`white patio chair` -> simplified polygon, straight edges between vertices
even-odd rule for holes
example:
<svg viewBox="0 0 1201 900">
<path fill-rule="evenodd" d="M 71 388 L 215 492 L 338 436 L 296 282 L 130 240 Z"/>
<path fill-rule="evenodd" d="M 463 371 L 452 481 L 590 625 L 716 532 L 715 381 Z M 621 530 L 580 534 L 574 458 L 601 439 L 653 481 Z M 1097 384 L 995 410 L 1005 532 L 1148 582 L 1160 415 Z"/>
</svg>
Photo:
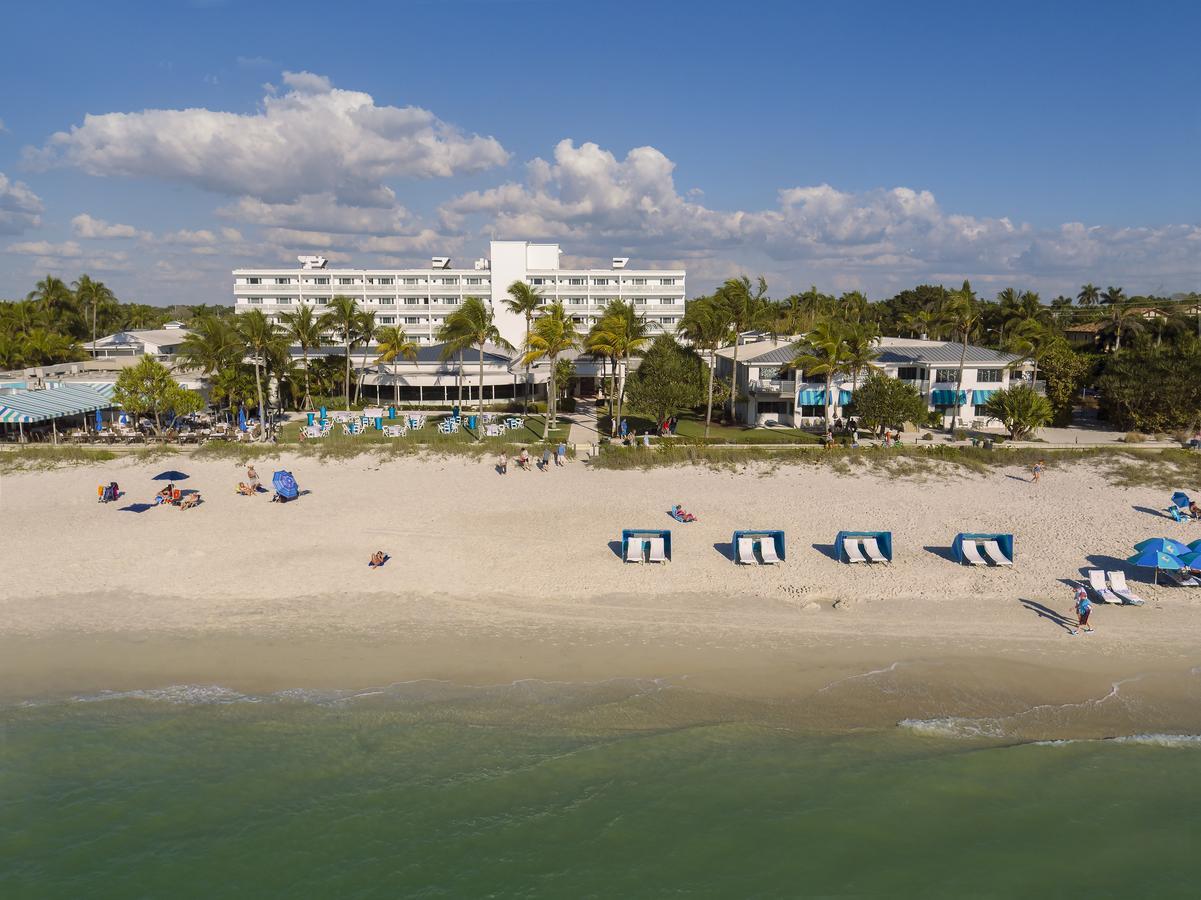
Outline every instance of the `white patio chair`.
<svg viewBox="0 0 1201 900">
<path fill-rule="evenodd" d="M 1121 604 L 1123 600 L 1110 590 L 1106 582 L 1105 572 L 1102 570 L 1089 570 L 1088 574 L 1090 586 L 1099 601 L 1106 603 Z"/>
<path fill-rule="evenodd" d="M 860 539 L 851 537 L 847 537 L 843 539 L 843 549 L 849 563 L 860 563 L 867 562 L 867 558 L 862 553 L 860 549 Z"/>
<path fill-rule="evenodd" d="M 971 565 L 987 565 L 987 562 L 980 554 L 977 543 L 973 540 L 965 540 L 961 541 L 961 550 L 962 554 Z"/>
<path fill-rule="evenodd" d="M 983 549 L 990 560 L 997 566 L 1012 566 L 1012 560 L 1005 556 L 998 542 L 993 540 L 983 542 Z"/>
<path fill-rule="evenodd" d="M 880 549 L 876 538 L 873 537 L 863 538 L 863 546 L 870 561 L 874 563 L 888 562 L 888 560 L 884 555 Z"/>
<path fill-rule="evenodd" d="M 648 562 L 667 562 L 665 547 L 666 543 L 664 538 L 660 537 L 656 537 L 648 539 Z"/>
<path fill-rule="evenodd" d="M 754 543 L 753 539 L 746 537 L 740 537 L 737 543 L 736 562 L 743 564 L 758 564 L 758 560 L 755 555 L 754 550 Z"/>
<path fill-rule="evenodd" d="M 1126 580 L 1125 573 L 1121 571 L 1109 571 L 1108 576 L 1113 593 L 1120 597 L 1125 603 L 1133 605 L 1142 605 L 1146 602 L 1133 592 L 1128 586 Z"/>
<path fill-rule="evenodd" d="M 775 551 L 775 543 L 774 538 L 762 538 L 759 542 L 760 555 L 764 564 L 774 565 L 781 562 Z"/>
<path fill-rule="evenodd" d="M 644 547 L 645 541 L 640 538 L 630 538 L 626 540 L 625 562 L 643 563 L 645 561 L 644 556 Z"/>
</svg>

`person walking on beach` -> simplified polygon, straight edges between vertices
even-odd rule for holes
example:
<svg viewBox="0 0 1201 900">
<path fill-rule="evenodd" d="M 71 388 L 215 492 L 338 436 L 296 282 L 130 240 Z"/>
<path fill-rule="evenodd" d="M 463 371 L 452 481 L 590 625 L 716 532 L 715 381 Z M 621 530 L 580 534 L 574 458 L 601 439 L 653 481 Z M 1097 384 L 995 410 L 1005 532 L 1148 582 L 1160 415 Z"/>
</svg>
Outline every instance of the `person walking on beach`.
<svg viewBox="0 0 1201 900">
<path fill-rule="evenodd" d="M 1091 603 L 1089 599 L 1087 590 L 1081 585 L 1077 585 L 1075 595 L 1075 609 L 1078 621 L 1077 628 L 1071 630 L 1071 635 L 1077 635 L 1080 629 L 1087 633 L 1093 632 L 1093 628 L 1088 624 L 1091 611 Z"/>
<path fill-rule="evenodd" d="M 551 451 L 549 447 L 545 447 L 542 453 L 540 465 L 541 471 L 545 473 L 549 470 L 551 459 Z"/>
<path fill-rule="evenodd" d="M 1032 483 L 1039 483 L 1041 479 L 1042 474 L 1045 469 L 1045 460 L 1039 460 L 1032 468 Z"/>
<path fill-rule="evenodd" d="M 557 467 L 564 467 L 566 458 L 567 449 L 565 443 L 561 441 L 557 447 L 555 461 Z"/>
<path fill-rule="evenodd" d="M 508 458 L 507 453 L 502 450 L 500 454 L 499 453 L 497 468 L 500 475 L 507 475 Z"/>
</svg>

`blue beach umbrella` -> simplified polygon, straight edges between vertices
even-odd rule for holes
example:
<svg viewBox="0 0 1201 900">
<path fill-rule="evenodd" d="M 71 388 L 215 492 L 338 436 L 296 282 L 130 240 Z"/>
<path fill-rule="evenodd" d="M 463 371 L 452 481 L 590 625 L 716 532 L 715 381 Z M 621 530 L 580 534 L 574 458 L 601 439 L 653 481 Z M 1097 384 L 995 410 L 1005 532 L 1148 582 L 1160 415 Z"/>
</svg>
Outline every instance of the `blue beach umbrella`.
<svg viewBox="0 0 1201 900">
<path fill-rule="evenodd" d="M 97 409 L 95 412 L 95 422 L 96 430 L 99 431 L 103 430 L 103 419 L 101 410 Z"/>
<path fill-rule="evenodd" d="M 161 480 L 171 482 L 175 482 L 188 479 L 188 475 L 177 470 L 167 470 L 155 476 L 152 480 Z"/>
<path fill-rule="evenodd" d="M 1189 496 L 1182 491 L 1178 491 L 1172 494 L 1172 504 L 1181 508 L 1186 508 L 1189 506 L 1190 500 Z"/>
<path fill-rule="evenodd" d="M 240 407 L 238 414 L 238 427 L 240 431 L 245 432 L 247 431 L 246 417 L 244 409 Z"/>
<path fill-rule="evenodd" d="M 1201 569 L 1201 549 L 1189 553 L 1178 557 L 1181 563 L 1190 568 L 1197 569 Z"/>
<path fill-rule="evenodd" d="M 1159 550 L 1149 548 L 1128 558 L 1127 562 L 1139 567 L 1154 569 L 1153 583 L 1157 583 L 1157 575 L 1159 570 L 1179 570 L 1185 566 L 1176 555 Z"/>
<path fill-rule="evenodd" d="M 295 499 L 298 495 L 298 486 L 293 476 L 290 472 L 283 470 L 274 472 L 272 483 L 277 493 L 283 498 L 288 500 Z"/>
<path fill-rule="evenodd" d="M 1190 547 L 1179 541 L 1169 538 L 1150 538 L 1133 545 L 1136 551 L 1144 551 L 1151 550 L 1159 552 L 1164 552 L 1171 555 L 1178 556 L 1189 552 Z"/>
<path fill-rule="evenodd" d="M 1187 545 L 1190 550 L 1197 551 L 1201 551 L 1201 539 L 1198 539 L 1191 542 Z"/>
</svg>

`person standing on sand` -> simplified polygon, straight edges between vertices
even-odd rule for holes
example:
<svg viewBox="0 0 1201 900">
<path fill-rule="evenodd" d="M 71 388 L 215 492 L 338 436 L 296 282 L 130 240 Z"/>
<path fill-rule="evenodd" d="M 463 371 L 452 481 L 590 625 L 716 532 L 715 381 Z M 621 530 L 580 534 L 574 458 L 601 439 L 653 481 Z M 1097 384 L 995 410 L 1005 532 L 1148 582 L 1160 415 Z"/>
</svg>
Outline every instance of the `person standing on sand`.
<svg viewBox="0 0 1201 900">
<path fill-rule="evenodd" d="M 498 458 L 498 473 L 501 475 L 507 475 L 508 458 L 507 453 L 502 450 Z"/>
<path fill-rule="evenodd" d="M 542 472 L 548 472 L 551 460 L 551 451 L 549 446 L 544 448 L 541 459 L 540 467 Z"/>
<path fill-rule="evenodd" d="M 1091 604 L 1087 590 L 1081 585 L 1077 585 L 1075 595 L 1075 609 L 1078 621 L 1076 629 L 1070 629 L 1071 635 L 1077 635 L 1080 629 L 1087 633 L 1094 632 L 1089 623 L 1089 619 L 1091 611 Z"/>
<path fill-rule="evenodd" d="M 1041 479 L 1042 474 L 1045 469 L 1045 460 L 1039 460 L 1032 468 L 1032 483 L 1039 483 Z"/>
<path fill-rule="evenodd" d="M 565 443 L 561 441 L 556 450 L 556 467 L 564 467 L 566 458 L 567 450 Z"/>
</svg>

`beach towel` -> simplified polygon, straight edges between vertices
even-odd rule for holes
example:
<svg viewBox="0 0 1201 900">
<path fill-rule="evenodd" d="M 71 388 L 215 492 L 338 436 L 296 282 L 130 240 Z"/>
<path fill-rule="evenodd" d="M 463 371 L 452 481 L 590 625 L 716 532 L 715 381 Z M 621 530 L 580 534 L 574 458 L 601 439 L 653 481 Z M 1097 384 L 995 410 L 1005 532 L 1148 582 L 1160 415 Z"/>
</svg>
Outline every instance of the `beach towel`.
<svg viewBox="0 0 1201 900">
<path fill-rule="evenodd" d="M 669 511 L 669 515 L 678 522 L 685 523 L 693 522 L 697 521 L 697 517 L 694 515 L 685 511 L 681 506 L 677 505 Z"/>
</svg>

